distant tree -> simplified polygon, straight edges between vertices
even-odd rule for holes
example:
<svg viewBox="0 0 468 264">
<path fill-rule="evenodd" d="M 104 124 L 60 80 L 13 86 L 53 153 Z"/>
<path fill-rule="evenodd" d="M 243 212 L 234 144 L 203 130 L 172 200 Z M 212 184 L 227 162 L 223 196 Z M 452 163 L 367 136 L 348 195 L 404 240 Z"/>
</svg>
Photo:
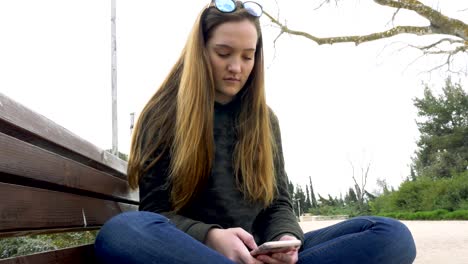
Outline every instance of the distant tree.
<svg viewBox="0 0 468 264">
<path fill-rule="evenodd" d="M 307 212 L 311 207 L 312 209 L 311 203 L 309 188 L 308 184 L 307 186 L 306 184 L 306 204 Z"/>
<path fill-rule="evenodd" d="M 294 205 L 296 208 L 296 211 L 301 214 L 309 210 L 308 209 L 306 206 L 306 196 L 300 185 L 296 185 L 296 191 L 294 197 Z M 298 209 L 297 207 L 298 205 L 299 207 Z"/>
<path fill-rule="evenodd" d="M 294 185 L 289 179 L 288 181 L 288 191 L 291 198 L 294 198 Z"/>
<path fill-rule="evenodd" d="M 420 133 L 420 137 L 417 143 L 418 148 L 413 159 L 413 165 L 417 176 L 424 176 L 433 179 L 453 177 L 453 175 L 467 170 L 468 164 L 468 96 L 459 83 L 453 83 L 449 77 L 445 83 L 441 95 L 435 97 L 430 88 L 426 85 L 423 98 L 414 98 L 414 104 L 418 110 L 418 118 L 417 125 Z"/>
<path fill-rule="evenodd" d="M 376 197 L 376 196 L 372 194 L 367 191 L 365 191 L 365 195 L 368 200 L 371 201 L 375 199 Z"/>
<path fill-rule="evenodd" d="M 318 206 L 318 204 L 315 196 L 313 187 L 311 177 L 309 176 L 310 185 L 310 189 L 311 203 L 312 208 L 317 208 Z"/>
<path fill-rule="evenodd" d="M 410 171 L 410 180 L 412 181 L 416 181 L 417 177 L 416 179 L 416 175 L 415 171 L 414 166 L 411 166 Z"/>
<path fill-rule="evenodd" d="M 345 200 L 346 205 L 351 205 L 357 203 L 358 200 L 355 192 L 353 188 L 349 188 L 348 192 L 345 196 L 344 202 Z"/>
<path fill-rule="evenodd" d="M 337 205 L 337 201 L 329 194 L 328 193 L 328 198 L 326 198 L 322 197 L 319 193 L 319 202 L 321 207 L 326 206 L 335 206 Z"/>
<path fill-rule="evenodd" d="M 329 193 L 328 195 L 328 202 L 330 206 L 336 206 L 338 203 L 337 199 L 332 197 Z"/>
<path fill-rule="evenodd" d="M 324 206 L 329 205 L 329 202 L 326 198 L 322 197 L 319 193 L 318 195 L 318 201 L 320 205 L 320 206 Z"/>
<path fill-rule="evenodd" d="M 340 198 L 338 200 L 338 205 L 343 206 L 345 205 L 343 198 L 343 196 L 341 192 L 340 193 Z"/>
<path fill-rule="evenodd" d="M 384 195 L 389 193 L 390 192 L 388 188 L 388 185 L 386 179 L 382 179 L 378 178 L 376 182 L 377 186 L 381 189 L 381 191 L 379 190 L 377 194 L 380 195 L 380 194 L 384 194 Z"/>
</svg>

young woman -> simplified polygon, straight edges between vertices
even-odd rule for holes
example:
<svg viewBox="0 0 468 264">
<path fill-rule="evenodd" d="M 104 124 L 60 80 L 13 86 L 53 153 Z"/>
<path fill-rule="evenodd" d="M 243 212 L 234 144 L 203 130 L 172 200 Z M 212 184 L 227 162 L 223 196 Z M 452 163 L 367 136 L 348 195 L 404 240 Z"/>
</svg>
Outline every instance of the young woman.
<svg viewBox="0 0 468 264">
<path fill-rule="evenodd" d="M 287 176 L 284 169 L 280 132 L 277 118 L 265 103 L 262 35 L 259 20 L 262 13 L 262 7 L 254 2 L 242 2 L 231 0 L 213 0 L 199 15 L 180 57 L 159 89 L 144 108 L 134 131 L 128 168 L 129 184 L 140 191 L 140 211 L 121 214 L 113 218 L 102 227 L 95 244 L 96 255 L 104 263 L 346 263 L 411 263 L 415 256 L 415 247 L 410 231 L 397 220 L 374 217 L 361 217 L 348 220 L 327 228 L 304 234 L 296 221 L 287 189 Z M 252 256 L 249 252 L 268 240 L 302 240 L 302 248 L 290 248 L 282 252 Z"/>
</svg>

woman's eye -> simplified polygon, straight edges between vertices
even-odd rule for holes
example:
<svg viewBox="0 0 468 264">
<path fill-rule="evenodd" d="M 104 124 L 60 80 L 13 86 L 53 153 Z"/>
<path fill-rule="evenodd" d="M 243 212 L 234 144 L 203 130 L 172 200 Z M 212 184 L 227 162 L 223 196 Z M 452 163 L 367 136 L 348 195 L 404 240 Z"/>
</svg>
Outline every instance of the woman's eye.
<svg viewBox="0 0 468 264">
<path fill-rule="evenodd" d="M 244 57 L 245 60 L 252 60 L 254 58 L 250 57 Z"/>
<path fill-rule="evenodd" d="M 223 57 L 221 58 L 227 57 L 231 54 L 228 53 L 218 53 L 218 56 Z"/>
</svg>

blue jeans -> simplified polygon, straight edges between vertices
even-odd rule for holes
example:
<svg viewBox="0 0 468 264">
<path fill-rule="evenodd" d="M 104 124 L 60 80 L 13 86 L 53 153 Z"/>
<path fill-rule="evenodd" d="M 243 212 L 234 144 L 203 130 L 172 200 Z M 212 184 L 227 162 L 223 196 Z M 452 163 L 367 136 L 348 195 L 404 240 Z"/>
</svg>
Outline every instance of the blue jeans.
<svg viewBox="0 0 468 264">
<path fill-rule="evenodd" d="M 230 260 L 176 228 L 166 217 L 150 212 L 139 211 L 123 213 L 114 217 L 103 226 L 98 235 L 95 242 L 95 253 L 100 262 L 116 264 L 123 263 L 159 263 L 170 264 L 174 263 L 191 264 L 211 263 L 220 264 L 234 264 Z M 370 217 L 356 217 L 325 228 L 306 233 L 304 243 L 299 253 L 299 263 L 334 263 L 376 263 L 383 264 L 412 263 L 416 254 L 416 248 L 411 234 L 405 225 L 394 219 L 368 216 Z"/>
</svg>

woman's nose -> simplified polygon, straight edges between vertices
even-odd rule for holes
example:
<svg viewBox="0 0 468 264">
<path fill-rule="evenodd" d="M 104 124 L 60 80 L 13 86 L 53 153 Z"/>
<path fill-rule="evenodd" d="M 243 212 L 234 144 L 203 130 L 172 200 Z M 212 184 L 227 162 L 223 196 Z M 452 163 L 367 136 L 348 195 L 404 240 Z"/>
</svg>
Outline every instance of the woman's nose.
<svg viewBox="0 0 468 264">
<path fill-rule="evenodd" d="M 230 62 L 229 61 L 228 67 L 228 71 L 231 72 L 236 73 L 240 73 L 241 71 L 241 65 L 239 61 L 235 59 Z"/>
</svg>

